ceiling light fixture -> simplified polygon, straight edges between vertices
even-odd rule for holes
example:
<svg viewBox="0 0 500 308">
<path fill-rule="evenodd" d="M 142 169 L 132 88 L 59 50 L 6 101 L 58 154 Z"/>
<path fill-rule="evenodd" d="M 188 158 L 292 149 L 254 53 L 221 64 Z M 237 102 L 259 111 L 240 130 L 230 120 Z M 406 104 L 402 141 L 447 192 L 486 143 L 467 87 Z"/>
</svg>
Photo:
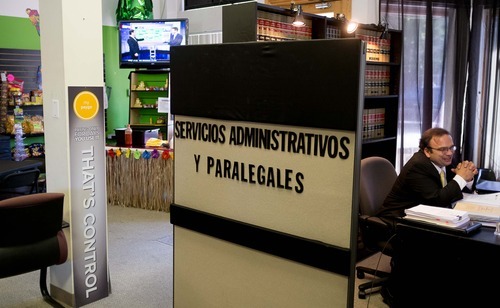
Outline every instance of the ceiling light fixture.
<svg viewBox="0 0 500 308">
<path fill-rule="evenodd" d="M 387 21 L 384 22 L 386 23 L 382 23 L 381 13 L 381 9 L 382 5 L 381 0 L 379 0 L 378 11 L 379 19 L 377 27 L 380 29 L 384 29 L 383 30 L 380 36 L 380 39 L 388 39 L 390 35 L 389 35 L 388 31 L 389 29 Z"/>
<path fill-rule="evenodd" d="M 388 29 L 388 25 L 386 22 L 383 27 L 384 27 L 384 29 L 380 36 L 380 39 L 388 39 L 389 37 Z"/>
</svg>

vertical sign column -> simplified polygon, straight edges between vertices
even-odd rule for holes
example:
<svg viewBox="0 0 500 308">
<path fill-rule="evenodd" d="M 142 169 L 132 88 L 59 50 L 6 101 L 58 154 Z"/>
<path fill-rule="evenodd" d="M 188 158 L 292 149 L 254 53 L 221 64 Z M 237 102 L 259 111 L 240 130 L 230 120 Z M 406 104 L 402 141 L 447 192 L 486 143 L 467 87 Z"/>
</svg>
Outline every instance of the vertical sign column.
<svg viewBox="0 0 500 308">
<path fill-rule="evenodd" d="M 105 185 L 105 166 L 104 135 L 103 87 L 69 87 L 68 96 L 70 104 L 69 109 L 70 149 L 71 173 L 71 180 L 72 225 L 73 269 L 75 285 L 75 306 L 81 306 L 102 298 L 108 296 L 107 259 L 107 229 L 106 212 L 107 201 Z"/>
<path fill-rule="evenodd" d="M 70 223 L 70 228 L 64 229 L 68 236 L 69 258 L 66 263 L 50 268 L 50 284 L 51 294 L 57 299 L 71 306 L 81 306 L 108 296 L 109 290 L 107 262 L 107 232 L 105 170 L 105 141 L 103 99 L 104 78 L 103 67 L 102 32 L 102 0 L 76 1 L 51 0 L 40 0 L 40 37 L 43 81 L 44 121 L 46 159 L 47 191 L 65 193 L 64 219 Z"/>
</svg>

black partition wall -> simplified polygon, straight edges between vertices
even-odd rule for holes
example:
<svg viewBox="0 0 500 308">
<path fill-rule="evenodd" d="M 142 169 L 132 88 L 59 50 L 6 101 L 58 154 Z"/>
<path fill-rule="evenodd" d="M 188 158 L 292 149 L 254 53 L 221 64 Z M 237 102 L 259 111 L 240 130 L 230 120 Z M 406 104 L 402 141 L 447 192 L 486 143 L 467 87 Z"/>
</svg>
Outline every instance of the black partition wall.
<svg viewBox="0 0 500 308">
<path fill-rule="evenodd" d="M 171 207 L 171 221 L 174 225 L 174 302 L 193 304 L 208 302 L 224 306 L 237 305 L 250 301 L 264 305 L 298 305 L 302 303 L 351 306 L 353 301 L 357 222 L 357 192 L 362 128 L 361 124 L 364 60 L 363 43 L 357 39 L 235 43 L 214 45 L 172 47 L 171 68 L 171 112 L 174 116 L 175 153 L 174 166 L 174 203 Z M 197 299 L 186 296 L 197 291 Z M 309 282 L 298 282 L 305 277 L 311 278 Z M 210 275 L 217 276 L 205 281 Z"/>
</svg>

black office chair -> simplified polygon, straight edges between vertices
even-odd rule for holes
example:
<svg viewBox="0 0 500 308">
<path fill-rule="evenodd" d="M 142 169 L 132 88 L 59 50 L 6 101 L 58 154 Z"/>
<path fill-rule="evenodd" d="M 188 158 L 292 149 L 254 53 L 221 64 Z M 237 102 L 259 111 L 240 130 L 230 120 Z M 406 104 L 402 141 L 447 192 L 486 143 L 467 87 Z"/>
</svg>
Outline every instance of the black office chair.
<svg viewBox="0 0 500 308">
<path fill-rule="evenodd" d="M 40 169 L 31 169 L 29 170 L 21 171 L 9 174 L 4 177 L 0 182 L 0 200 L 17 196 L 29 194 L 38 193 L 38 181 L 40 173 Z"/>
<path fill-rule="evenodd" d="M 40 193 L 9 198 L 0 202 L 0 278 L 10 277 L 34 271 L 40 270 L 39 286 L 44 300 L 54 307 L 64 307 L 51 297 L 48 291 L 46 281 L 47 267 L 63 263 L 67 260 L 68 248 L 65 236 L 62 230 L 64 194 L 60 193 Z"/>
<path fill-rule="evenodd" d="M 390 256 L 392 248 L 388 242 L 393 233 L 392 228 L 379 218 L 374 216 L 382 205 L 385 198 L 390 191 L 397 177 L 397 173 L 391 162 L 384 158 L 380 157 L 369 157 L 361 160 L 360 176 L 359 203 L 359 226 L 360 234 L 364 247 L 372 254 L 380 252 Z M 390 274 L 372 267 L 356 266 L 357 278 L 363 279 L 367 273 L 374 276 L 374 280 L 359 285 L 358 290 L 358 298 L 365 299 L 367 294 L 372 293 L 379 289 L 387 281 Z"/>
</svg>

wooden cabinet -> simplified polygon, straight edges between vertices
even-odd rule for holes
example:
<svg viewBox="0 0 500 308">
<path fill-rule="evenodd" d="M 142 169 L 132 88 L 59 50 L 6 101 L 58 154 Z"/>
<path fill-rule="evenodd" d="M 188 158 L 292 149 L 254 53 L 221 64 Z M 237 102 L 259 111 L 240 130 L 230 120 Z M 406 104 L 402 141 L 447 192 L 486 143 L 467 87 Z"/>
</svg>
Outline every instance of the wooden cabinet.
<svg viewBox="0 0 500 308">
<path fill-rule="evenodd" d="M 130 72 L 129 78 L 130 82 L 129 118 L 129 122 L 133 130 L 143 130 L 160 129 L 160 132 L 166 137 L 167 132 L 168 116 L 167 112 L 162 112 L 163 106 L 169 104 L 164 102 L 169 98 L 169 71 L 165 70 L 137 70 Z"/>
<path fill-rule="evenodd" d="M 253 2 L 249 2 L 223 7 L 223 42 L 268 41 L 315 39 L 329 39 L 355 37 L 366 42 L 365 96 L 364 100 L 362 157 L 377 156 L 383 157 L 395 164 L 398 121 L 399 95 L 402 43 L 402 31 L 388 30 L 387 38 L 381 39 L 384 28 L 373 25 L 359 25 L 355 33 L 347 34 L 345 23 L 336 19 L 317 15 L 304 13 L 306 27 L 292 29 L 293 14 L 291 10 Z"/>
</svg>

